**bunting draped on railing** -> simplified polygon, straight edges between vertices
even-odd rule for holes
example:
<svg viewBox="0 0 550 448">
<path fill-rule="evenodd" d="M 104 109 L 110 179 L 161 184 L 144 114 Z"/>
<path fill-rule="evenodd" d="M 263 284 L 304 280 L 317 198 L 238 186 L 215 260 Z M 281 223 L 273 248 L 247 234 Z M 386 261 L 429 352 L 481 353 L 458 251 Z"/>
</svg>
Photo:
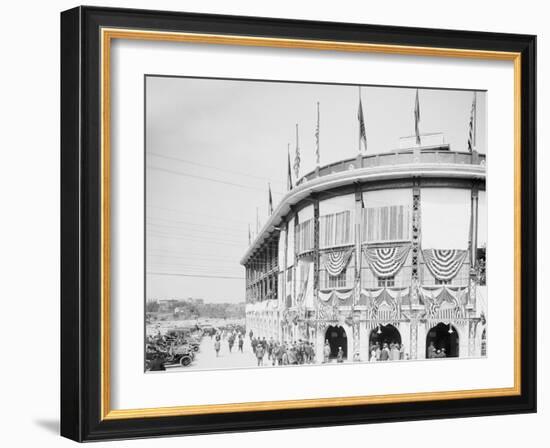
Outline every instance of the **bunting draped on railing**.
<svg viewBox="0 0 550 448">
<path fill-rule="evenodd" d="M 322 258 L 322 262 L 326 270 L 330 275 L 335 276 L 340 275 L 350 261 L 353 249 L 348 249 L 350 250 L 335 251 L 323 254 Z"/>
<path fill-rule="evenodd" d="M 429 270 L 436 279 L 443 281 L 448 281 L 455 277 L 460 269 L 467 255 L 467 250 L 449 249 L 427 249 L 422 251 L 424 259 Z"/>
<path fill-rule="evenodd" d="M 367 316 L 368 320 L 378 322 L 390 322 L 397 321 L 401 313 L 401 298 L 408 293 L 409 287 L 403 287 L 401 288 L 382 288 L 371 290 L 362 289 L 361 294 L 367 298 Z"/>
<path fill-rule="evenodd" d="M 332 299 L 333 293 L 332 289 L 331 291 L 323 292 L 324 291 L 319 291 L 319 299 L 324 302 L 327 302 Z"/>
<path fill-rule="evenodd" d="M 460 318 L 465 317 L 466 313 L 463 299 L 465 294 L 467 293 L 467 288 L 461 288 L 437 287 L 435 288 L 421 287 L 420 291 L 426 305 L 427 316 L 432 319 L 445 317 L 448 318 Z M 442 310 L 442 305 L 446 303 L 451 305 L 450 312 L 448 307 L 447 310 Z"/>
<path fill-rule="evenodd" d="M 335 297 L 342 301 L 348 300 L 353 294 L 353 289 L 350 289 L 345 291 L 339 290 L 319 291 L 319 299 L 323 302 L 328 302 L 334 297 Z"/>
<path fill-rule="evenodd" d="M 405 262 L 410 249 L 410 244 L 395 246 L 374 248 L 364 247 L 363 250 L 367 263 L 375 275 L 380 278 L 385 278 L 395 276 Z"/>
</svg>

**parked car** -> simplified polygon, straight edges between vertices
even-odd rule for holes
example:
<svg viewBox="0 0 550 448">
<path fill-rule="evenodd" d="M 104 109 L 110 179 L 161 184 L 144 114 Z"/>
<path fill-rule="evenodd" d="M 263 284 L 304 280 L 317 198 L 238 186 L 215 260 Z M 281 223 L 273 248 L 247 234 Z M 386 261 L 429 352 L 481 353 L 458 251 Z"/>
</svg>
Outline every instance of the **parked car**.
<svg viewBox="0 0 550 448">
<path fill-rule="evenodd" d="M 195 354 L 192 348 L 187 344 L 177 345 L 173 343 L 167 347 L 163 347 L 150 344 L 146 345 L 145 366 L 146 370 L 163 370 L 167 367 L 178 365 L 185 367 L 189 366 L 193 361 L 195 357 Z"/>
</svg>

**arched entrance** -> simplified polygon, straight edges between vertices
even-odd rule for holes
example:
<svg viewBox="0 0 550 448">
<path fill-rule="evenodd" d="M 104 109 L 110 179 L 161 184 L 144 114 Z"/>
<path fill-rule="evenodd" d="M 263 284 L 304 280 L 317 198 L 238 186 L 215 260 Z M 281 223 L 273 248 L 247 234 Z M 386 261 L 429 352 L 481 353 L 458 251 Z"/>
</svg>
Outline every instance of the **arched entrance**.
<svg viewBox="0 0 550 448">
<path fill-rule="evenodd" d="M 431 328 L 426 337 L 426 358 L 459 357 L 459 336 L 455 327 L 451 324 L 440 323 Z"/>
<path fill-rule="evenodd" d="M 384 344 L 388 344 L 388 346 L 393 343 L 401 344 L 401 336 L 397 328 L 390 324 L 385 325 L 380 325 L 372 330 L 369 337 L 369 353 L 373 346 L 377 345 L 381 348 L 383 348 Z"/>
<path fill-rule="evenodd" d="M 330 358 L 336 358 L 338 353 L 338 348 L 341 347 L 344 353 L 344 358 L 347 359 L 347 336 L 345 331 L 343 327 L 339 326 L 329 326 L 326 331 L 325 336 L 325 340 L 327 340 L 330 346 L 331 350 Z"/>
</svg>

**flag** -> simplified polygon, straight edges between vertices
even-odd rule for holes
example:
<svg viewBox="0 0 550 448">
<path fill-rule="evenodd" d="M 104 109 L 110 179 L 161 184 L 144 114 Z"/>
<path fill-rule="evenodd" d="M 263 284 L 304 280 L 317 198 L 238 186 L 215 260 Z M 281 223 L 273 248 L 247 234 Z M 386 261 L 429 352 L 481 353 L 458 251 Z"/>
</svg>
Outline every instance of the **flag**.
<svg viewBox="0 0 550 448">
<path fill-rule="evenodd" d="M 468 152 L 472 152 L 476 145 L 476 118 L 477 111 L 476 96 L 476 92 L 474 92 L 472 103 L 471 110 L 469 125 L 468 148 Z"/>
<path fill-rule="evenodd" d="M 287 183 L 287 189 L 289 192 L 292 188 L 292 173 L 290 155 L 289 148 L 290 144 L 287 145 L 288 164 Z"/>
<path fill-rule="evenodd" d="M 359 124 L 359 147 L 358 149 L 360 153 L 361 151 L 361 143 L 363 143 L 365 152 L 366 152 L 367 147 L 367 143 L 365 125 L 361 97 L 360 97 L 359 98 L 358 118 Z M 360 96 L 360 89 L 359 87 L 359 96 Z"/>
<path fill-rule="evenodd" d="M 416 144 L 419 145 L 421 144 L 420 132 L 419 130 L 420 114 L 419 97 L 419 93 L 417 88 L 416 93 L 415 105 L 414 114 L 415 122 L 415 126 Z"/>
<path fill-rule="evenodd" d="M 316 165 L 319 166 L 320 164 L 320 119 L 319 102 L 317 102 L 317 122 L 315 134 L 316 146 L 316 154 L 315 152 L 316 158 Z"/>
<path fill-rule="evenodd" d="M 298 124 L 296 124 L 296 147 L 295 152 L 294 169 L 296 181 L 297 181 L 299 176 L 300 162 L 299 138 L 298 129 Z"/>
<path fill-rule="evenodd" d="M 270 183 L 268 183 L 268 204 L 269 214 L 271 215 L 273 212 L 273 203 L 272 194 L 271 190 Z"/>
</svg>

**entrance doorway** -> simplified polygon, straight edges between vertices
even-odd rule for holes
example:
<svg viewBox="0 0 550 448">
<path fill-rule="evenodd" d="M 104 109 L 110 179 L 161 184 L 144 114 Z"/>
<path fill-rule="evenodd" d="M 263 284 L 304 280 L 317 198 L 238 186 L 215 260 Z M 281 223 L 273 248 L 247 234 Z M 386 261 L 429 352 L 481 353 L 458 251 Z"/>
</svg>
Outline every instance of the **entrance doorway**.
<svg viewBox="0 0 550 448">
<path fill-rule="evenodd" d="M 348 351 L 347 342 L 347 336 L 345 331 L 343 327 L 339 326 L 329 326 L 326 331 L 325 336 L 325 340 L 328 340 L 331 350 L 330 358 L 336 358 L 337 356 L 339 347 L 341 347 L 343 351 L 344 355 L 344 359 L 347 359 L 347 349 Z"/>
<path fill-rule="evenodd" d="M 451 324 L 440 323 L 429 330 L 426 340 L 426 358 L 459 357 L 459 336 L 455 327 Z"/>
<path fill-rule="evenodd" d="M 369 354 L 373 346 L 377 345 L 381 348 L 383 348 L 384 344 L 388 344 L 388 346 L 393 343 L 401 344 L 401 336 L 397 328 L 390 324 L 385 325 L 380 325 L 372 330 L 370 334 L 369 341 Z"/>
</svg>

